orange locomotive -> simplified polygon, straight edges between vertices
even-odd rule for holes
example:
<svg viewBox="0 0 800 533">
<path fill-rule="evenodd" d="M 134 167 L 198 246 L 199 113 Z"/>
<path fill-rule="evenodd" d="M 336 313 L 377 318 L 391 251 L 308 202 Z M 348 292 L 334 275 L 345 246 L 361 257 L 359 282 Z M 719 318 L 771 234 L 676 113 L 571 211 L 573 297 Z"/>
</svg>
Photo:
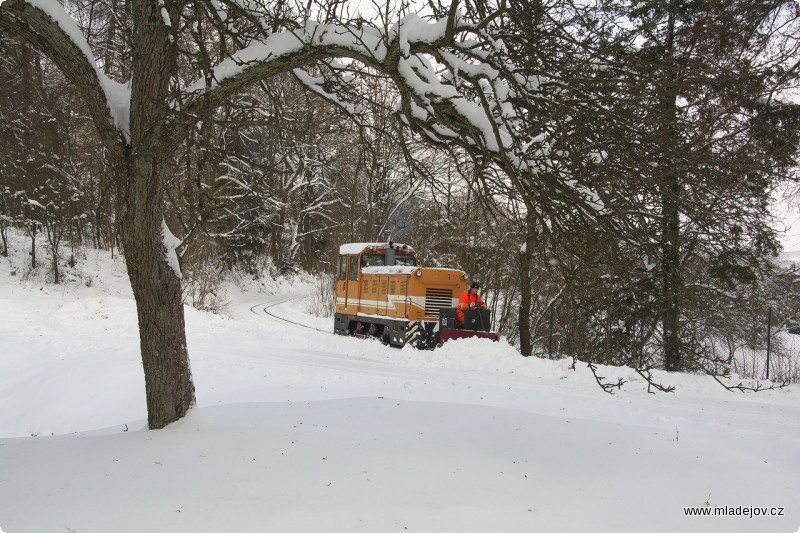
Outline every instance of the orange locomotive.
<svg viewBox="0 0 800 533">
<path fill-rule="evenodd" d="M 374 337 L 394 346 L 413 345 L 420 348 L 433 348 L 442 341 L 455 337 L 478 336 L 498 339 L 498 335 L 487 331 L 469 331 L 459 330 L 457 334 L 442 332 L 454 328 L 455 309 L 460 295 L 468 286 L 468 276 L 461 270 L 442 268 L 426 268 L 418 266 L 414 250 L 407 245 L 390 243 L 354 243 L 341 245 L 336 294 L 335 334 Z"/>
</svg>

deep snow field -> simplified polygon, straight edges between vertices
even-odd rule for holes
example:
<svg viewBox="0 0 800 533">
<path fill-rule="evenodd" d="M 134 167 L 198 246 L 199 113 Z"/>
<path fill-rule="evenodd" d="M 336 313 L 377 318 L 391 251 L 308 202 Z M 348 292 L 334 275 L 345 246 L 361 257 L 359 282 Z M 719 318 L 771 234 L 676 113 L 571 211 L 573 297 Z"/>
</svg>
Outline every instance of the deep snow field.
<svg viewBox="0 0 800 533">
<path fill-rule="evenodd" d="M 334 532 L 710 531 L 800 532 L 800 387 L 749 394 L 729 392 L 706 376 L 658 374 L 660 382 L 678 387 L 674 394 L 648 394 L 646 383 L 630 369 L 600 368 L 603 375 L 630 381 L 615 395 L 604 394 L 584 364 L 522 357 L 507 342 L 456 341 L 432 352 L 384 347 L 377 342 L 342 337 L 276 320 L 272 314 L 322 330 L 332 330 L 332 319 L 317 319 L 306 312 L 311 280 L 241 281 L 227 285 L 227 317 L 186 308 L 188 338 L 198 405 L 186 418 L 160 431 L 147 431 L 143 374 L 139 357 L 135 310 L 122 259 L 87 249 L 61 286 L 45 282 L 46 268 L 29 273 L 25 241 L 15 237 L 11 258 L 0 257 L 0 532 Z M 733 516 L 686 517 L 684 507 L 726 508 Z M 784 516 L 741 516 L 764 512 Z"/>
</svg>

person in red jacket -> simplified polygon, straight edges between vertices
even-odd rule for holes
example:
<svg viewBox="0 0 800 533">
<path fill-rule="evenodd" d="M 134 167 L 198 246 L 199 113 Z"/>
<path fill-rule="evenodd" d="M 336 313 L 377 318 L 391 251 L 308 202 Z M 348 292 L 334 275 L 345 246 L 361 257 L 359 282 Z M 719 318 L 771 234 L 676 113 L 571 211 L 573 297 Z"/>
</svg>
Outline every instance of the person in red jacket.
<svg viewBox="0 0 800 533">
<path fill-rule="evenodd" d="M 459 326 L 463 327 L 464 321 L 464 309 L 486 309 L 486 305 L 478 292 L 481 286 L 476 282 L 472 282 L 470 289 L 464 292 L 460 297 L 458 306 L 456 312 L 456 318 Z"/>
</svg>

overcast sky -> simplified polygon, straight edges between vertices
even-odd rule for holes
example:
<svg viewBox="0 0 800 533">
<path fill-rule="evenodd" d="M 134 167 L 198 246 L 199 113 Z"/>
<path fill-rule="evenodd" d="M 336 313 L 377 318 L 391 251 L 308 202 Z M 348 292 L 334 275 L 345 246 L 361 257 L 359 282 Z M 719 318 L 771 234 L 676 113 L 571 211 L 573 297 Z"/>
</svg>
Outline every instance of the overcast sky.
<svg viewBox="0 0 800 533">
<path fill-rule="evenodd" d="M 781 236 L 781 242 L 785 252 L 796 251 L 800 252 L 800 213 L 798 213 L 799 207 L 796 205 L 792 205 L 784 200 L 773 204 L 774 213 L 776 217 L 782 221 L 787 230 L 785 234 Z M 779 231 L 783 230 L 783 227 L 778 227 Z"/>
</svg>

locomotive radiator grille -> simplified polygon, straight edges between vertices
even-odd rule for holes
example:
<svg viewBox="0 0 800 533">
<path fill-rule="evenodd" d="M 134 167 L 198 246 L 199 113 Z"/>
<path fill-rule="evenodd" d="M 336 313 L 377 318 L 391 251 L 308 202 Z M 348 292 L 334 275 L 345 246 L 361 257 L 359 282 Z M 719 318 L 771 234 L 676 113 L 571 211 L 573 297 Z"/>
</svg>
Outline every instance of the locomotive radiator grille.
<svg viewBox="0 0 800 533">
<path fill-rule="evenodd" d="M 439 320 L 439 310 L 445 308 L 450 308 L 453 306 L 452 291 L 448 289 L 426 288 L 425 307 L 425 320 Z"/>
</svg>

